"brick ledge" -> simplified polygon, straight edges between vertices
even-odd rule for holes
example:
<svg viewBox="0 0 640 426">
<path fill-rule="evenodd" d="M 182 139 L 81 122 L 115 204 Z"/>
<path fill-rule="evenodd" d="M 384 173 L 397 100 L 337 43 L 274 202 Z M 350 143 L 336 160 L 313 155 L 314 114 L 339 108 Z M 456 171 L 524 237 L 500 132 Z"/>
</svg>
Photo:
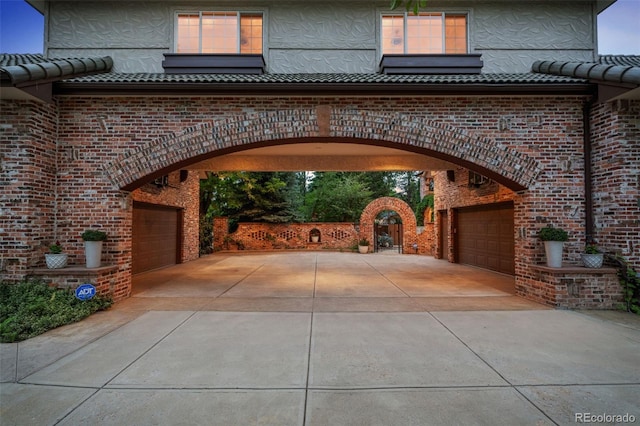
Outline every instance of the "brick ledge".
<svg viewBox="0 0 640 426">
<path fill-rule="evenodd" d="M 564 265 L 560 268 L 549 267 L 545 265 L 530 265 L 530 268 L 535 271 L 544 272 L 557 275 L 570 274 L 616 274 L 617 270 L 611 267 L 593 268 L 589 268 L 581 266 L 575 265 Z"/>
<path fill-rule="evenodd" d="M 118 266 L 116 265 L 106 265 L 95 268 L 87 268 L 83 266 L 75 265 L 77 266 L 70 266 L 63 268 L 49 269 L 51 268 L 38 268 L 29 270 L 29 275 L 80 275 L 82 276 L 99 275 L 117 270 Z"/>
</svg>

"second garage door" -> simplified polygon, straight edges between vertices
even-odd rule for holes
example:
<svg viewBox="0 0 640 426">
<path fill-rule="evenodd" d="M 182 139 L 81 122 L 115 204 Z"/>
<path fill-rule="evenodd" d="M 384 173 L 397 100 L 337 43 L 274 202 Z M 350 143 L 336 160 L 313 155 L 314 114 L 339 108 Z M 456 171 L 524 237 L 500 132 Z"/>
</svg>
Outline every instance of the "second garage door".
<svg viewBox="0 0 640 426">
<path fill-rule="evenodd" d="M 512 203 L 503 203 L 458 209 L 457 226 L 458 259 L 460 263 L 468 264 L 513 275 L 515 271 L 514 240 L 514 212 Z"/>
<path fill-rule="evenodd" d="M 132 242 L 132 273 L 138 273 L 178 263 L 180 258 L 180 218 L 181 210 L 171 207 L 139 203 L 134 203 Z"/>
</svg>

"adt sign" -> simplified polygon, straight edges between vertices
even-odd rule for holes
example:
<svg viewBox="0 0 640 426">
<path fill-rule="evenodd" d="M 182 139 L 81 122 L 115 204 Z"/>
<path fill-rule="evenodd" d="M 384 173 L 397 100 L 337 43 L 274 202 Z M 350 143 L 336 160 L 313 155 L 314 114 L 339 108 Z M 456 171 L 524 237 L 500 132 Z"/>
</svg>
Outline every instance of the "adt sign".
<svg viewBox="0 0 640 426">
<path fill-rule="evenodd" d="M 96 289 L 93 285 L 89 283 L 86 283 L 76 288 L 75 293 L 75 297 L 81 300 L 88 300 L 94 297 L 96 293 Z"/>
</svg>

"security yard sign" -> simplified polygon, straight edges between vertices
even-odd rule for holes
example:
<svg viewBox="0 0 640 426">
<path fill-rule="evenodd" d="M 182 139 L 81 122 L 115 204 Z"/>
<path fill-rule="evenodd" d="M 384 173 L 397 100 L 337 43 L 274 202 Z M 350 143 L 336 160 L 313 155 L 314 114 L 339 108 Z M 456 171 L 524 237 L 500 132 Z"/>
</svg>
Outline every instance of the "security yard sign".
<svg viewBox="0 0 640 426">
<path fill-rule="evenodd" d="M 81 300 L 89 300 L 94 297 L 96 293 L 96 289 L 93 285 L 89 283 L 86 283 L 76 288 L 75 293 L 75 297 Z"/>
</svg>

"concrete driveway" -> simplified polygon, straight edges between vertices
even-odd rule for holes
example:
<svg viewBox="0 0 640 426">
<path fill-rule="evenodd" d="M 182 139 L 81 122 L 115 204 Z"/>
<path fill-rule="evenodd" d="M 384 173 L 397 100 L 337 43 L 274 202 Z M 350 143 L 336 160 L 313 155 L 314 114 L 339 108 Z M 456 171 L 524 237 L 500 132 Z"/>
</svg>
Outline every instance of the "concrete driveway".
<svg viewBox="0 0 640 426">
<path fill-rule="evenodd" d="M 510 425 L 575 424 L 576 419 L 595 419 L 602 415 L 632 416 L 640 423 L 640 323 L 638 317 L 615 312 L 589 314 L 552 310 L 511 296 L 501 280 L 508 277 L 418 256 L 384 257 L 329 253 L 303 253 L 282 255 L 216 256 L 137 277 L 135 296 L 81 322 L 58 329 L 21 343 L 1 345 L 0 424 L 5 425 L 91 424 L 348 425 Z M 449 278 L 452 286 L 467 290 L 469 295 L 438 287 L 435 280 L 445 284 Z"/>
</svg>

